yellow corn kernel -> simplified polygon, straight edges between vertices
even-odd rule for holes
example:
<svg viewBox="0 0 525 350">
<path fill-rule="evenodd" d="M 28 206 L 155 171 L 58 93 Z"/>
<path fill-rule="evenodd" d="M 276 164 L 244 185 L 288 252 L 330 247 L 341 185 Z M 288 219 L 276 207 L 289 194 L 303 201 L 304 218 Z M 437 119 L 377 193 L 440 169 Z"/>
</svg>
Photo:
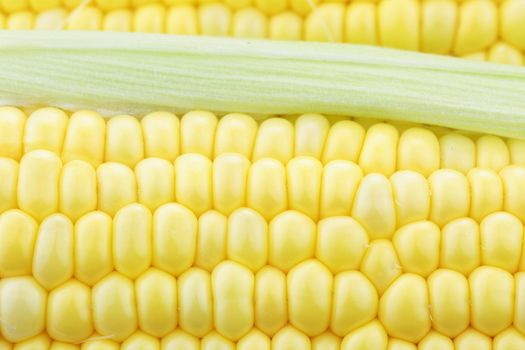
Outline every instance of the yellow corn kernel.
<svg viewBox="0 0 525 350">
<path fill-rule="evenodd" d="M 68 343 L 53 341 L 49 350 L 80 350 L 80 345 L 77 345 Z"/>
<path fill-rule="evenodd" d="M 345 8 L 344 4 L 336 3 L 323 3 L 313 9 L 307 16 L 305 22 L 305 40 L 309 41 L 332 42 L 343 42 L 343 36 L 344 12 Z"/>
<path fill-rule="evenodd" d="M 47 312 L 47 332 L 55 340 L 72 343 L 81 342 L 91 335 L 93 331 L 91 312 L 91 295 L 89 287 L 75 280 L 71 280 L 49 292 L 46 314 Z"/>
<path fill-rule="evenodd" d="M 61 110 L 54 108 L 43 108 L 35 111 L 28 117 L 25 125 L 24 138 L 24 152 L 27 153 L 34 150 L 47 150 L 59 154 L 61 151 L 68 120 L 68 116 Z"/>
<path fill-rule="evenodd" d="M 93 335 L 93 336 L 89 338 L 84 342 L 82 343 L 81 350 L 119 350 L 120 348 L 119 343 L 116 342 L 108 339 L 103 339 L 106 337 Z"/>
<path fill-rule="evenodd" d="M 510 64 L 519 66 L 523 65 L 524 59 L 523 54 L 519 50 L 512 46 L 504 42 L 496 42 L 490 49 L 487 54 L 487 61 L 503 64 Z"/>
<path fill-rule="evenodd" d="M 356 194 L 352 209 L 351 216 L 361 223 L 367 232 L 371 240 L 379 238 L 389 238 L 393 235 L 396 225 L 396 218 L 395 207 L 391 185 L 386 177 L 380 174 L 374 174 L 366 175 L 361 182 Z"/>
<path fill-rule="evenodd" d="M 59 184 L 59 191 L 60 195 L 59 202 L 59 207 L 60 211 L 69 217 L 72 221 L 76 221 L 80 217 L 85 214 L 96 209 L 97 205 L 96 172 L 90 164 L 82 161 L 73 160 L 63 166 Z"/>
<path fill-rule="evenodd" d="M 9 107 L 0 107 L 0 157 L 8 157 L 17 160 L 19 160 L 23 153 L 23 142 L 22 144 L 26 120 L 25 114 L 17 108 Z"/>
<path fill-rule="evenodd" d="M 154 211 L 163 204 L 174 202 L 175 196 L 175 173 L 173 164 L 165 159 L 155 158 L 146 158 L 138 163 L 135 168 L 135 172 L 137 184 L 137 191 L 139 203 L 143 204 L 152 211 Z"/>
<path fill-rule="evenodd" d="M 455 219 L 468 216 L 470 205 L 470 193 L 469 184 L 466 177 L 458 171 L 447 169 L 440 169 L 432 174 L 428 180 L 431 193 L 431 201 L 430 220 L 441 226 L 442 226 Z"/>
<path fill-rule="evenodd" d="M 286 272 L 299 263 L 313 257 L 315 251 L 316 227 L 314 222 L 308 216 L 296 211 L 287 211 L 278 215 L 270 222 L 269 229 L 269 264 L 270 264 Z"/>
<path fill-rule="evenodd" d="M 243 265 L 255 272 L 266 265 L 268 253 L 268 229 L 267 224 L 263 217 L 255 211 L 249 208 L 240 208 L 232 213 L 228 220 L 227 247 L 227 258 Z"/>
<path fill-rule="evenodd" d="M 112 216 L 116 214 L 119 209 L 129 204 L 136 202 L 137 195 L 136 190 L 135 176 L 130 168 L 122 164 L 108 162 L 100 165 L 97 170 L 98 209 Z"/>
<path fill-rule="evenodd" d="M 145 157 L 155 157 L 165 159 L 173 163 L 179 155 L 179 134 L 180 124 L 179 120 L 174 114 L 166 112 L 154 112 L 147 115 L 141 120 L 141 124 L 144 140 Z"/>
<path fill-rule="evenodd" d="M 58 205 L 59 195 L 58 190 L 59 176 L 62 165 L 61 161 L 57 155 L 48 151 L 40 150 L 25 153 L 21 160 L 19 169 L 17 199 L 19 208 L 31 215 L 39 221 L 58 210 Z"/>
<path fill-rule="evenodd" d="M 279 14 L 285 11 L 288 5 L 288 1 L 286 0 L 255 0 L 254 2 L 256 7 L 263 12 L 268 15 L 272 15 Z"/>
<path fill-rule="evenodd" d="M 216 211 L 208 211 L 199 217 L 198 224 L 198 230 L 195 257 L 195 265 L 211 272 L 214 267 L 220 262 L 226 259 L 226 245 L 227 217 Z M 167 254 L 171 254 L 168 249 Z"/>
<path fill-rule="evenodd" d="M 330 321 L 330 312 L 332 295 L 333 277 L 329 270 L 317 260 L 312 259 L 303 262 L 297 265 L 290 270 L 287 276 L 287 285 L 289 313 L 290 323 L 301 331 L 310 336 L 315 336 L 319 335 L 327 329 Z"/>
<path fill-rule="evenodd" d="M 503 185 L 501 180 L 497 173 L 493 170 L 489 169 L 472 168 L 467 175 L 470 184 L 471 196 L 471 201 L 470 216 L 477 221 L 481 221 L 486 216 L 503 208 Z M 486 190 L 490 188 L 490 192 Z"/>
<path fill-rule="evenodd" d="M 508 350 L 524 348 L 525 346 L 525 336 L 517 331 L 514 327 L 509 327 L 509 328 L 500 333 L 494 337 L 493 342 L 493 350 Z"/>
<path fill-rule="evenodd" d="M 93 287 L 92 292 L 93 319 L 95 328 L 97 332 L 104 336 L 110 335 L 114 340 L 120 341 L 125 339 L 133 333 L 137 327 L 137 317 L 135 303 L 135 296 L 133 282 L 129 279 L 117 272 L 112 272 L 101 280 Z"/>
<path fill-rule="evenodd" d="M 429 221 L 419 221 L 404 226 L 397 230 L 392 240 L 402 266 L 404 272 L 414 273 L 426 277 L 435 270 L 437 269 L 439 263 L 440 231 L 439 227 L 435 224 Z"/>
<path fill-rule="evenodd" d="M 113 10 L 106 13 L 103 19 L 102 30 L 106 31 L 121 32 L 132 32 L 132 25 L 133 15 L 131 11 L 127 9 L 116 9 L 118 10 Z"/>
<path fill-rule="evenodd" d="M 170 8 L 167 14 L 166 21 L 166 33 L 169 34 L 194 35 L 198 35 L 198 27 L 197 10 L 194 6 L 188 5 L 178 5 Z"/>
<path fill-rule="evenodd" d="M 354 270 L 358 269 L 369 243 L 368 235 L 361 225 L 356 221 L 349 217 L 334 217 L 322 220 L 318 223 L 318 227 L 316 251 L 316 258 L 326 265 L 334 274 L 348 270 Z"/>
<path fill-rule="evenodd" d="M 21 12 L 11 13 L 7 19 L 6 24 L 6 29 L 11 30 L 29 30 L 33 29 L 34 23 L 34 13 L 27 11 L 23 11 Z"/>
<path fill-rule="evenodd" d="M 167 273 L 153 268 L 149 268 L 135 280 L 135 291 L 137 306 L 138 324 L 141 330 L 156 337 L 161 337 L 167 334 L 175 328 L 177 324 L 177 285 L 174 277 Z"/>
<path fill-rule="evenodd" d="M 231 261 L 223 261 L 212 272 L 211 279 L 213 298 L 213 313 L 215 329 L 229 339 L 236 341 L 249 331 L 252 327 L 254 322 L 254 311 L 253 307 L 254 295 L 254 275 L 250 270 L 239 264 Z"/>
<path fill-rule="evenodd" d="M 225 4 L 219 3 L 212 3 L 208 4 L 204 4 L 200 6 L 197 13 L 198 19 L 198 30 L 201 35 L 216 36 L 226 36 L 230 34 L 230 31 L 232 19 L 232 14 L 230 9 Z"/>
<path fill-rule="evenodd" d="M 481 261 L 480 248 L 480 238 L 479 229 L 477 223 L 470 218 L 461 218 L 450 222 L 442 228 L 440 260 L 441 262 L 441 267 L 457 271 L 465 275 L 469 275 L 472 270 L 479 266 Z"/>
<path fill-rule="evenodd" d="M 169 273 L 177 276 L 183 272 L 191 266 L 195 257 L 197 234 L 197 220 L 195 216 L 191 211 L 179 204 L 175 203 L 169 203 L 159 208 L 155 213 L 153 220 L 153 245 L 154 249 L 153 258 L 153 266 L 157 267 Z"/>
<path fill-rule="evenodd" d="M 428 304 L 429 302 L 426 281 L 420 276 L 409 273 L 405 273 L 398 278 L 392 283 L 381 297 L 379 305 L 378 317 L 382 324 L 385 328 L 389 335 L 415 343 L 422 339 L 430 329 L 431 325 Z"/>
<path fill-rule="evenodd" d="M 15 160 L 7 158 L 0 158 L 0 183 L 2 183 L 2 187 L 0 189 L 0 213 L 17 207 L 17 185 L 19 164 Z"/>
<path fill-rule="evenodd" d="M 454 350 L 454 346 L 453 342 L 450 338 L 439 333 L 434 331 L 430 331 L 418 344 L 418 350 Z"/>
<path fill-rule="evenodd" d="M 476 167 L 476 147 L 473 141 L 466 136 L 456 133 L 448 133 L 440 138 L 441 167 L 456 170 L 464 174 L 465 174 L 472 168 Z"/>
<path fill-rule="evenodd" d="M 77 11 L 71 16 L 70 16 L 66 22 L 66 29 L 71 30 L 80 30 L 97 31 L 101 29 L 102 25 L 102 19 L 103 15 L 100 9 L 89 5 L 81 8 Z"/>
<path fill-rule="evenodd" d="M 334 216 L 347 216 L 350 214 L 354 198 L 358 187 L 363 175 L 361 168 L 351 161 L 339 160 L 329 162 L 324 166 L 321 178 L 320 209 L 320 216 L 323 218 Z"/>
<path fill-rule="evenodd" d="M 444 269 L 435 270 L 427 279 L 429 295 L 431 319 L 433 328 L 442 333 L 452 338 L 458 335 L 468 327 L 470 315 L 469 292 L 469 286 L 466 277 L 455 271 Z"/>
<path fill-rule="evenodd" d="M 112 244 L 113 258 L 116 270 L 129 278 L 134 279 L 143 272 L 151 265 L 152 255 L 151 249 L 152 241 L 152 234 L 151 230 L 152 222 L 152 217 L 151 213 L 147 208 L 140 204 L 135 203 L 127 206 L 118 211 L 113 222 L 113 240 Z"/>
<path fill-rule="evenodd" d="M 488 0 L 472 0 L 461 4 L 459 10 L 458 28 L 454 48 L 454 54 L 459 55 L 463 55 L 485 49 L 496 40 L 498 31 L 498 12 L 495 2 Z"/>
<path fill-rule="evenodd" d="M 319 215 L 319 203 L 321 182 L 322 164 L 316 159 L 309 157 L 297 157 L 289 161 L 287 165 L 287 183 L 289 203 L 290 209 L 302 212 L 310 216 L 313 220 L 317 220 Z"/>
<path fill-rule="evenodd" d="M 394 126 L 386 124 L 380 123 L 372 126 L 368 129 L 361 152 L 359 160 L 359 165 L 365 174 L 375 172 L 390 176 L 396 170 L 396 162 L 398 138 L 398 131 Z"/>
<path fill-rule="evenodd" d="M 238 153 L 249 159 L 251 156 L 257 131 L 257 124 L 253 118 L 245 114 L 233 113 L 225 116 L 220 119 L 217 126 L 215 138 L 214 155 L 216 157 L 224 153 Z"/>
<path fill-rule="evenodd" d="M 50 290 L 56 287 L 71 278 L 73 274 L 73 248 L 73 226 L 70 220 L 62 214 L 54 214 L 45 219 L 40 225 L 35 245 L 32 270 L 34 278 L 45 288 Z"/>
<path fill-rule="evenodd" d="M 398 339 L 392 338 L 390 338 L 389 341 L 388 345 L 387 350 L 417 350 L 417 346 L 416 345 L 406 341 Z"/>
<path fill-rule="evenodd" d="M 487 266 L 481 266 L 472 272 L 469 277 L 471 308 L 471 326 L 489 336 L 494 336 L 509 326 L 512 322 L 514 306 L 514 283 L 512 275 L 506 271 L 495 267 Z"/>
<path fill-rule="evenodd" d="M 399 140 L 398 149 L 398 161 L 397 166 L 399 170 L 412 170 L 422 174 L 422 175 L 426 177 L 439 168 L 440 162 L 440 154 L 439 143 L 435 135 L 429 130 L 421 128 L 410 128 L 403 132 Z"/>
<path fill-rule="evenodd" d="M 249 7 L 238 10 L 234 14 L 232 20 L 232 37 L 251 38 L 263 38 L 267 37 L 267 19 L 265 15 L 260 10 L 256 8 Z"/>
<path fill-rule="evenodd" d="M 521 254 L 523 238 L 523 224 L 514 216 L 505 212 L 496 212 L 486 217 L 480 224 L 481 241 L 482 251 L 481 249 L 482 264 L 498 267 L 513 273 L 518 269 L 519 262 Z"/>
<path fill-rule="evenodd" d="M 507 144 L 507 145 L 509 149 L 511 160 L 511 164 L 523 166 L 525 165 L 525 141 L 516 139 L 508 139 Z"/>
<path fill-rule="evenodd" d="M 309 156 L 318 159 L 320 159 L 323 153 L 323 149 L 325 144 L 330 126 L 329 122 L 325 117 L 318 114 L 304 114 L 295 120 L 295 157 L 304 156 Z"/>
<path fill-rule="evenodd" d="M 357 162 L 361 149 L 365 135 L 365 130 L 361 125 L 353 121 L 343 120 L 332 125 L 327 135 L 322 158 L 324 164 L 335 160 L 346 160 L 354 162 Z"/>
<path fill-rule="evenodd" d="M 504 41 L 516 47 L 521 50 L 525 50 L 525 3 L 519 0 L 509 0 L 503 2 L 500 6 L 500 19 L 500 25 L 501 35 Z"/>
<path fill-rule="evenodd" d="M 492 350 L 492 339 L 484 334 L 473 329 L 469 328 L 464 332 L 454 339 L 454 343 L 456 350 L 469 350 L 473 349 L 480 350 Z"/>
<path fill-rule="evenodd" d="M 262 158 L 272 158 L 286 164 L 293 156 L 294 152 L 294 127 L 288 120 L 280 118 L 271 118 L 264 121 L 259 127 L 255 143 L 253 154 L 253 160 L 255 161 Z"/>
<path fill-rule="evenodd" d="M 275 40 L 302 40 L 303 22 L 301 17 L 296 13 L 291 11 L 286 11 L 284 12 L 275 14 L 270 18 L 269 25 L 269 38 Z M 265 0 L 258 0 L 263 1 Z M 276 0 L 281 1 L 283 0 Z"/>
<path fill-rule="evenodd" d="M 62 29 L 65 23 L 68 14 L 66 10 L 62 8 L 51 8 L 53 9 L 48 9 L 38 13 L 36 16 L 33 29 L 42 30 L 57 30 Z"/>
<path fill-rule="evenodd" d="M 200 340 L 197 338 L 185 332 L 180 329 L 176 329 L 176 330 L 168 335 L 162 339 L 161 344 L 161 349 L 166 350 L 200 350 Z"/>
<path fill-rule="evenodd" d="M 519 166 L 507 166 L 500 172 L 500 176 L 503 182 L 504 192 L 504 209 L 518 217 L 523 222 L 525 222 L 525 167 Z"/>
<path fill-rule="evenodd" d="M 269 337 L 260 331 L 254 328 L 237 342 L 236 350 L 271 350 L 271 341 Z"/>
<path fill-rule="evenodd" d="M 250 168 L 248 175 L 246 200 L 247 206 L 259 212 L 265 219 L 269 220 L 279 213 L 287 209 L 286 175 L 284 165 L 275 159 L 265 158 L 254 162 Z"/>
<path fill-rule="evenodd" d="M 133 24 L 133 31 L 137 32 L 154 33 L 163 33 L 165 28 L 164 20 L 166 16 L 166 11 L 165 7 L 159 4 L 151 4 L 142 6 L 136 9 L 134 13 Z"/>
<path fill-rule="evenodd" d="M 97 6 L 101 9 L 105 11 L 109 11 L 128 7 L 130 6 L 130 1 L 128 0 L 96 0 L 95 2 Z"/>
<path fill-rule="evenodd" d="M 520 272 L 514 275 L 515 279 L 515 300 L 514 319 L 513 321 L 514 327 L 524 334 L 525 328 L 525 272 Z"/>
<path fill-rule="evenodd" d="M 386 289 L 397 277 L 401 275 L 401 267 L 396 253 L 391 241 L 382 239 L 378 239 L 371 242 L 363 258 L 360 269 L 374 285 L 381 296 Z"/>
<path fill-rule="evenodd" d="M 345 24 L 344 31 L 345 42 L 368 45 L 376 45 L 378 41 L 377 34 L 376 17 L 377 19 L 376 8 L 376 4 L 369 2 L 355 2 L 348 5 L 347 8 L 344 21 Z"/>
<path fill-rule="evenodd" d="M 487 56 L 485 51 L 480 51 L 476 52 L 464 55 L 458 56 L 464 59 L 475 61 L 485 61 L 487 60 Z"/>
<path fill-rule="evenodd" d="M 311 349 L 311 343 L 310 338 L 293 327 L 288 325 L 279 330 L 272 338 L 272 350 L 282 350 L 305 349 Z"/>
<path fill-rule="evenodd" d="M 14 209 L 3 213 L 0 217 L 0 277 L 4 278 L 23 275 L 30 275 L 33 256 L 33 252 L 37 231 L 37 224 L 33 218 L 20 210 Z"/>
<path fill-rule="evenodd" d="M 339 350 L 341 343 L 341 339 L 330 332 L 328 331 L 316 337 L 311 340 L 311 350 Z"/>
<path fill-rule="evenodd" d="M 479 138 L 476 143 L 477 155 L 477 167 L 482 168 L 487 168 L 498 171 L 510 164 L 510 158 L 507 146 L 503 140 L 497 136 L 485 135 Z"/>
<path fill-rule="evenodd" d="M 319 0 L 311 0 L 313 1 L 305 0 L 290 0 L 290 6 L 293 11 L 304 17 L 307 14 L 318 6 L 319 2 Z"/>
<path fill-rule="evenodd" d="M 105 133 L 106 125 L 103 118 L 97 112 L 87 111 L 80 111 L 75 113 L 70 117 L 65 136 L 62 155 L 62 161 L 67 162 L 73 160 L 80 160 L 85 161 L 96 167 L 102 163 L 104 159 Z"/>
<path fill-rule="evenodd" d="M 59 0 L 29 0 L 29 4 L 34 11 L 40 12 L 45 10 L 51 8 L 57 7 L 61 5 L 61 1 Z"/>
<path fill-rule="evenodd" d="M 131 0 L 131 6 L 135 8 L 145 5 L 154 3 L 161 2 L 158 0 Z"/>
<path fill-rule="evenodd" d="M 374 320 L 362 327 L 355 330 L 344 337 L 341 346 L 341 350 L 367 349 L 382 350 L 386 350 L 388 342 L 388 336 L 380 322 L 376 320 Z"/>
<path fill-rule="evenodd" d="M 45 326 L 46 306 L 46 300 L 47 296 L 45 290 L 31 277 L 17 277 L 5 278 L 0 281 L 0 320 L 0 329 L 4 338 L 11 342 L 18 342 L 26 340 L 37 335 L 44 330 Z"/>
<path fill-rule="evenodd" d="M 270 266 L 265 266 L 256 273 L 255 278 L 255 323 L 256 327 L 268 335 L 272 336 L 287 323 L 287 318 L 286 281 L 286 276 L 282 271 Z"/>
<path fill-rule="evenodd" d="M 90 286 L 94 285 L 102 278 L 113 270 L 113 265 L 111 245 L 112 239 L 112 222 L 110 217 L 105 213 L 98 211 L 94 211 L 80 218 L 75 224 L 74 251 L 74 255 L 75 277 L 82 282 Z"/>
<path fill-rule="evenodd" d="M 225 2 L 224 3 L 230 8 L 235 11 L 243 9 L 250 6 L 252 1 L 253 0 L 225 0 Z"/>
<path fill-rule="evenodd" d="M 175 181 L 176 187 L 175 191 L 176 197 L 176 201 L 192 210 L 197 216 L 212 208 L 212 164 L 210 159 L 200 154 L 190 153 L 178 157 L 175 163 L 175 171 L 176 177 Z"/>
<path fill-rule="evenodd" d="M 405 171 L 398 171 L 391 176 L 390 181 L 392 187 L 396 212 L 397 225 L 400 226 L 428 218 L 430 209 L 430 193 L 428 183 L 424 176 L 416 172 L 407 170 Z"/>
<path fill-rule="evenodd" d="M 456 1 L 452 0 L 427 0 L 422 3 L 421 23 L 421 51 L 426 52 L 440 54 L 448 54 L 452 48 L 457 25 L 457 19 L 458 9 Z"/>
<path fill-rule="evenodd" d="M 390 47 L 409 50 L 419 50 L 419 18 L 420 6 L 418 0 L 384 0 L 378 4 L 378 25 L 380 42 L 382 46 Z"/>
<path fill-rule="evenodd" d="M 200 350 L 218 350 L 216 349 L 225 350 L 235 350 L 236 348 L 235 343 L 224 337 L 216 332 L 212 332 L 203 337 L 202 340 Z"/>
<path fill-rule="evenodd" d="M 0 13 L 0 29 L 4 29 L 6 24 L 6 18 L 5 18 L 6 16 L 2 13 Z M 7 346 L 6 344 L 6 348 L 7 350 Z M 10 348 L 8 349 L 10 350 Z M 4 350 L 3 348 L 2 350 Z"/>
<path fill-rule="evenodd" d="M 178 303 L 179 323 L 181 328 L 190 334 L 197 337 L 201 337 L 213 330 L 213 319 L 212 312 L 213 308 L 211 282 L 210 274 L 206 271 L 198 268 L 192 267 L 179 276 L 177 283 L 178 287 Z"/>
<path fill-rule="evenodd" d="M 105 160 L 108 162 L 116 162 L 124 164 L 130 167 L 134 167 L 138 162 L 144 158 L 144 146 L 142 132 L 140 124 L 136 118 L 129 116 L 117 116 L 110 119 L 107 123 L 106 137 L 105 154 Z"/>
<path fill-rule="evenodd" d="M 330 325 L 330 329 L 337 335 L 342 337 L 354 330 L 366 324 L 374 319 L 377 313 L 378 303 L 378 295 L 373 284 L 360 272 L 356 271 L 348 271 L 340 273 L 335 276 L 334 283 L 333 301 Z M 347 311 L 352 309 L 352 313 Z"/>
<path fill-rule="evenodd" d="M 29 6 L 28 0 L 0 0 L 0 8 L 2 8 L 8 13 L 27 10 Z"/>
<path fill-rule="evenodd" d="M 139 349 L 158 350 L 160 349 L 160 344 L 158 339 L 139 331 L 137 331 L 124 341 L 121 345 L 121 350 L 135 350 Z"/>
<path fill-rule="evenodd" d="M 18 343 L 14 345 L 13 350 L 45 350 L 49 349 L 51 341 L 50 337 L 45 333 L 41 333 L 41 334 L 32 338 Z"/>
<path fill-rule="evenodd" d="M 246 157 L 240 154 L 233 153 L 223 154 L 216 157 L 213 163 L 213 204 L 214 208 L 224 214 L 228 215 L 235 210 L 245 205 L 245 201 L 248 172 L 250 163 Z"/>
</svg>

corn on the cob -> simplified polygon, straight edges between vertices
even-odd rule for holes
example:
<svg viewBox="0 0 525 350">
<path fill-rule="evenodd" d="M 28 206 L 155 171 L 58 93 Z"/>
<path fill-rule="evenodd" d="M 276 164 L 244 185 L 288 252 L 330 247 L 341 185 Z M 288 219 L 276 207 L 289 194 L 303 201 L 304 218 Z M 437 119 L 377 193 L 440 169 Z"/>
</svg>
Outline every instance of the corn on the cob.
<svg viewBox="0 0 525 350">
<path fill-rule="evenodd" d="M 243 1 L 227 0 L 219 2 L 204 0 L 127 1 L 99 0 L 87 6 L 79 6 L 81 1 L 44 1 L 4 0 L 0 4 L 6 15 L 0 14 L 0 28 L 13 29 L 56 29 L 126 31 L 229 36 L 239 37 L 342 42 L 384 46 L 433 53 L 446 54 L 501 63 L 520 65 L 524 64 L 525 35 L 525 3 L 521 0 L 508 0 L 504 1 L 480 0 L 459 1 L 453 0 L 398 0 L 358 1 L 347 3 L 339 1 L 318 3 L 312 0 L 267 0 Z"/>
<path fill-rule="evenodd" d="M 219 119 L 210 112 L 192 111 L 180 119 L 168 112 L 151 113 L 140 120 L 126 115 L 105 120 L 96 112 L 82 111 L 70 115 L 58 109 L 44 108 L 27 115 L 17 108 L 4 107 L 0 109 L 0 334 L 0 349 L 37 349 L 344 349 L 456 349 L 520 349 L 525 342 L 525 240 L 523 236 L 525 217 L 525 141 L 486 135 L 469 136 L 454 132 L 438 136 L 431 129 L 416 126 L 400 128 L 388 123 L 363 124 L 348 118 L 329 119 L 315 113 L 292 118 L 269 118 L 259 124 L 246 114 L 230 114 Z"/>
</svg>

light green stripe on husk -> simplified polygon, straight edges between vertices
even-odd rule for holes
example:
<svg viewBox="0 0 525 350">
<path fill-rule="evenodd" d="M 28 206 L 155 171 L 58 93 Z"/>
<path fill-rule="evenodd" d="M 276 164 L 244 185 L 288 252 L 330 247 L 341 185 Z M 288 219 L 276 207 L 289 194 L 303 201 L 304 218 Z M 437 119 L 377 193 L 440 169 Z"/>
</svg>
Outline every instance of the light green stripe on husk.
<svg viewBox="0 0 525 350">
<path fill-rule="evenodd" d="M 160 109 L 180 112 L 196 109 L 205 109 L 220 113 L 241 112 L 256 114 L 298 114 L 308 112 L 409 121 L 525 139 L 525 68 L 474 62 L 446 57 L 372 47 L 322 43 L 271 41 L 104 32 L 0 31 L 0 103 L 17 105 L 52 105 L 69 109 L 95 109 L 107 115 L 127 113 L 137 115 Z"/>
</svg>

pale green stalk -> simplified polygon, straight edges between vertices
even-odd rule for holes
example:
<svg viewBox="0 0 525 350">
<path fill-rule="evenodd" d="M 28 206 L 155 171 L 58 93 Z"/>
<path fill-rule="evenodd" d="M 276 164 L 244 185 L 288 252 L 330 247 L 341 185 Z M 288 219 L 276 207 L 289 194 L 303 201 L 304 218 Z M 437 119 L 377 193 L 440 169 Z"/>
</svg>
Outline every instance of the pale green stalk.
<svg viewBox="0 0 525 350">
<path fill-rule="evenodd" d="M 298 114 L 308 112 L 410 121 L 525 139 L 525 68 L 492 64 L 372 47 L 321 43 L 244 40 L 121 33 L 86 32 L 2 31 L 0 35 L 0 99 L 3 104 L 24 105 L 52 105 L 69 109 L 95 109 L 107 115 L 126 113 L 140 115 L 156 109 L 182 112 L 195 109 L 211 110 L 219 113 L 238 112 L 257 114 Z"/>
</svg>

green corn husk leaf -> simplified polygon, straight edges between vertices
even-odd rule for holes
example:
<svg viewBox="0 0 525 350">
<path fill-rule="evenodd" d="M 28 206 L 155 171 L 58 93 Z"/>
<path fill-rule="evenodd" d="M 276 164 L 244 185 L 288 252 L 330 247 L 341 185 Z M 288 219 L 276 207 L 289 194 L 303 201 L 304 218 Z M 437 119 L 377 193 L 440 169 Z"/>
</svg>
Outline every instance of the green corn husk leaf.
<svg viewBox="0 0 525 350">
<path fill-rule="evenodd" d="M 302 42 L 290 42 L 126 33 L 88 32 L 0 31 L 0 103 L 21 106 L 51 105 L 71 110 L 94 109 L 106 115 L 123 114 L 141 115 L 154 110 L 184 111 L 202 109 L 222 113 L 235 112 L 284 115 L 310 112 L 422 123 L 525 139 L 525 68 L 467 61 L 453 58 L 365 46 Z"/>
</svg>

